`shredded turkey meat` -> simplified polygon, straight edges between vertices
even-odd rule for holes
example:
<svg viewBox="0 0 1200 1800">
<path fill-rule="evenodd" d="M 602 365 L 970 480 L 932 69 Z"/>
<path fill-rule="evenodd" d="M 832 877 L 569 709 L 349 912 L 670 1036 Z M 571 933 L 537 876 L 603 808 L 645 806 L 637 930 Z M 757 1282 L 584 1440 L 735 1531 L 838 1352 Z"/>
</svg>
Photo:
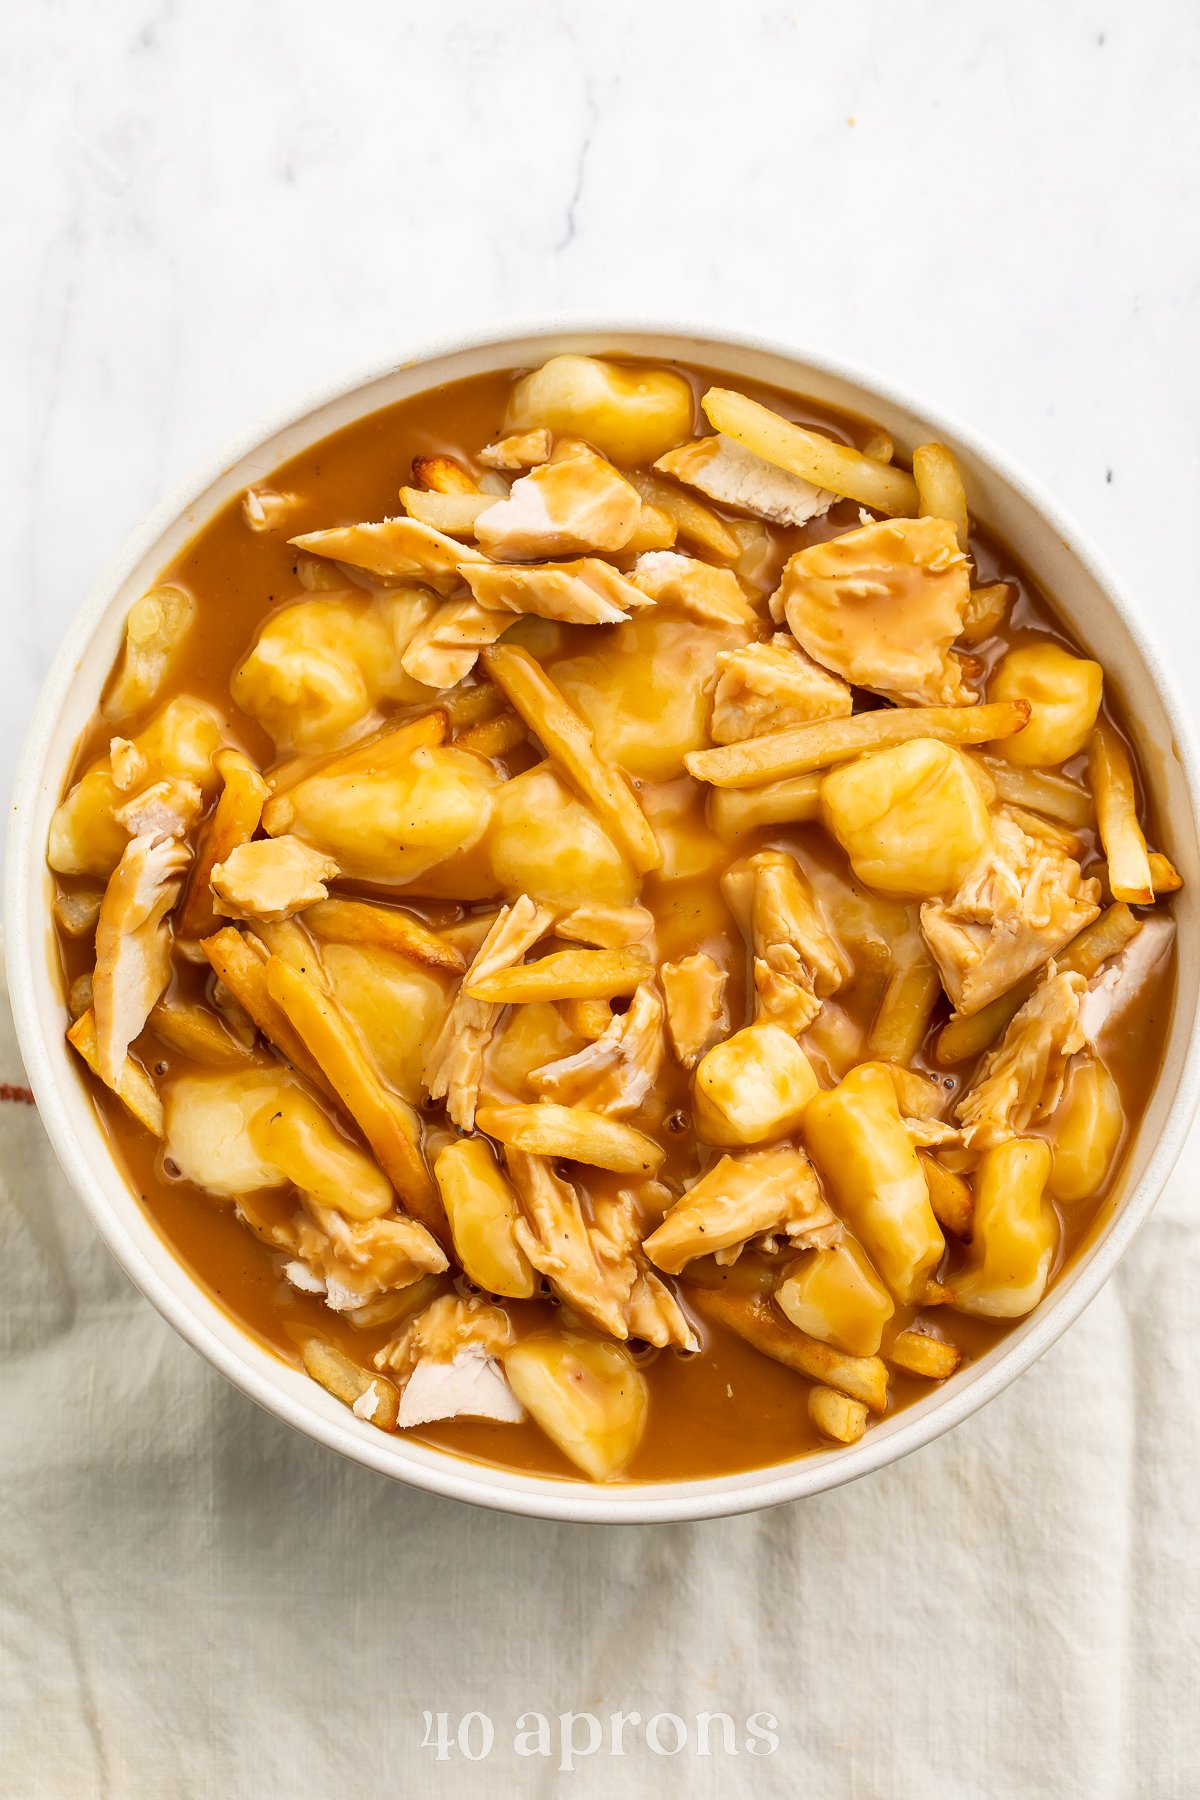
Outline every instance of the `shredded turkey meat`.
<svg viewBox="0 0 1200 1800">
<path fill-rule="evenodd" d="M 461 564 L 483 560 L 481 553 L 412 518 L 398 517 L 304 534 L 288 541 L 295 547 L 363 571 L 384 581 L 419 581 L 446 595 L 459 586 Z"/>
<path fill-rule="evenodd" d="M 467 989 L 471 982 L 519 964 L 529 950 L 553 925 L 553 914 L 524 895 L 501 910 L 463 977 L 456 996 L 428 1050 L 424 1066 L 424 1085 L 433 1099 L 445 1098 L 451 1120 L 466 1130 L 473 1126 L 486 1052 L 502 1009 L 500 1005 L 472 998 Z"/>
<path fill-rule="evenodd" d="M 1080 1003 L 1087 985 L 1082 974 L 1057 971 L 1052 961 L 1032 995 L 1012 1020 L 1000 1044 L 986 1057 L 976 1081 L 954 1109 L 970 1151 L 986 1150 L 1024 1132 L 1049 1116 L 1061 1097 L 1071 1056 L 1083 1047 L 1086 1040 L 1080 1021 Z"/>
<path fill-rule="evenodd" d="M 853 698 L 849 685 L 814 662 L 789 635 L 780 632 L 769 640 L 718 653 L 716 660 L 717 676 L 710 723 L 710 736 L 715 744 L 737 742 L 811 721 L 851 714 Z"/>
<path fill-rule="evenodd" d="M 1117 1026 L 1126 1007 L 1135 999 L 1171 948 L 1176 930 L 1174 919 L 1152 916 L 1144 920 L 1139 931 L 1118 955 L 1091 980 L 1080 1005 L 1080 1025 L 1090 1043 L 1098 1048 Z"/>
<path fill-rule="evenodd" d="M 340 873 L 336 861 L 286 833 L 273 839 L 257 839 L 235 847 L 223 862 L 213 867 L 210 878 L 217 911 L 224 916 L 266 923 L 280 922 L 328 897 L 326 882 Z"/>
<path fill-rule="evenodd" d="M 507 1170 L 523 1209 L 513 1228 L 517 1243 L 534 1268 L 547 1278 L 557 1295 L 611 1335 L 622 1339 L 628 1335 L 625 1311 L 634 1276 L 632 1265 L 615 1267 L 596 1238 L 584 1213 L 581 1197 L 573 1185 L 556 1174 L 547 1158 L 509 1148 L 506 1153 Z"/>
<path fill-rule="evenodd" d="M 604 1032 L 577 1052 L 532 1070 L 528 1078 L 534 1092 L 559 1103 L 619 1117 L 636 1113 L 643 1109 L 655 1091 L 665 1052 L 663 1032 L 663 1005 L 654 989 L 644 982 L 636 991 L 627 1012 L 615 1015 Z"/>
<path fill-rule="evenodd" d="M 961 632 L 970 596 L 969 563 L 957 546 L 953 525 L 938 518 L 881 520 L 797 552 L 787 564 L 771 609 L 776 617 L 781 609 L 796 640 L 816 661 L 853 684 L 914 705 L 970 704 L 978 697 L 964 679 L 964 662 L 950 651 Z"/>
<path fill-rule="evenodd" d="M 555 934 L 561 938 L 612 949 L 622 948 L 646 942 L 653 937 L 655 928 L 654 916 L 648 909 L 639 905 L 613 906 L 591 904 L 574 908 L 558 920 L 555 927 Z"/>
<path fill-rule="evenodd" d="M 284 1270 L 292 1284 L 324 1295 L 327 1306 L 335 1312 L 351 1312 L 383 1294 L 408 1288 L 427 1275 L 442 1273 L 448 1266 L 447 1257 L 425 1226 L 407 1216 L 352 1220 L 332 1208 L 323 1208 L 309 1197 L 303 1200 L 304 1210 L 291 1219 L 267 1224 L 251 1219 L 260 1233 L 296 1258 L 299 1268 Z M 239 1205 L 249 1217 L 252 1204 L 243 1197 Z M 309 1282 L 297 1278 L 301 1269 L 308 1272 Z"/>
<path fill-rule="evenodd" d="M 482 448 L 478 454 L 478 461 L 490 470 L 513 471 L 532 468 L 549 460 L 553 445 L 552 435 L 548 428 L 539 427 L 510 434 Z"/>
<path fill-rule="evenodd" d="M 164 918 L 179 898 L 183 874 L 190 861 L 190 851 L 173 838 L 160 839 L 149 833 L 130 840 L 106 888 L 97 921 L 93 1001 L 96 1023 L 98 1062 L 102 1081 L 115 1088 L 122 1074 L 129 1045 L 139 1036 L 170 979 L 171 935 Z"/>
<path fill-rule="evenodd" d="M 778 467 L 733 440 L 720 434 L 686 444 L 659 457 L 654 466 L 720 503 L 734 506 L 776 523 L 800 526 L 826 513 L 838 497 Z"/>
<path fill-rule="evenodd" d="M 402 1395 L 398 1424 L 403 1428 L 455 1417 L 480 1417 L 515 1423 L 525 1416 L 504 1375 L 501 1356 L 513 1339 L 508 1317 L 500 1307 L 477 1298 L 442 1295 L 409 1322 L 403 1331 L 376 1354 L 373 1365 L 396 1380 Z"/>
<path fill-rule="evenodd" d="M 645 596 L 659 604 L 673 605 L 703 623 L 712 621 L 746 625 L 754 625 L 759 617 L 748 600 L 735 573 L 671 550 L 646 551 L 639 556 L 633 570 L 632 580 Z"/>
<path fill-rule="evenodd" d="M 606 563 L 592 556 L 565 563 L 528 565 L 472 565 L 463 569 L 463 576 L 480 606 L 494 614 L 532 615 L 562 622 L 589 625 L 623 623 L 632 611 L 649 604 L 645 593 Z"/>
<path fill-rule="evenodd" d="M 817 1247 L 837 1241 L 843 1228 L 826 1201 L 810 1161 L 802 1150 L 786 1146 L 723 1156 L 718 1163 L 688 1189 L 644 1243 L 645 1254 L 664 1272 L 678 1274 L 692 1259 L 711 1254 L 721 1262 L 732 1263 L 746 1246 L 756 1239 L 785 1239 L 791 1248 Z"/>
<path fill-rule="evenodd" d="M 1027 832 L 1009 809 L 1002 809 L 991 818 L 994 846 L 983 864 L 951 899 L 927 901 L 921 908 L 921 930 L 949 998 L 959 1014 L 972 1015 L 1055 956 L 1100 912 L 1100 885 L 1096 879 L 1084 879 L 1079 863 L 1052 838 Z"/>
<path fill-rule="evenodd" d="M 164 777 L 148 786 L 112 810 L 114 820 L 133 837 L 183 838 L 193 829 L 203 808 L 203 792 L 196 782 L 176 777 Z"/>
<path fill-rule="evenodd" d="M 622 1340 L 634 1335 L 660 1347 L 670 1344 L 689 1351 L 698 1347 L 696 1337 L 674 1293 L 648 1265 L 640 1242 L 649 1224 L 661 1218 L 667 1194 L 652 1181 L 620 1189 L 614 1197 L 598 1199 L 588 1212 L 574 1186 L 555 1174 L 546 1159 L 509 1149 L 508 1170 L 524 1211 L 515 1228 L 518 1243 L 534 1267 L 547 1278 L 558 1297 L 609 1335 Z"/>
<path fill-rule="evenodd" d="M 550 460 L 514 482 L 507 496 L 481 512 L 475 520 L 475 534 L 481 547 L 489 556 L 507 561 L 619 550 L 631 539 L 643 507 L 636 489 L 607 461 L 581 441 L 564 439 L 557 445 Z"/>
<path fill-rule="evenodd" d="M 698 1339 L 674 1290 L 649 1264 L 641 1244 L 651 1222 L 658 1225 L 670 1196 L 656 1184 L 646 1183 L 637 1188 L 623 1188 L 614 1198 L 598 1200 L 594 1207 L 593 1240 L 597 1243 L 601 1261 L 630 1278 L 624 1304 L 625 1334 L 661 1348 L 671 1346 L 690 1352 L 699 1349 Z"/>
<path fill-rule="evenodd" d="M 677 1059 L 685 1069 L 693 1069 L 705 1053 L 728 1029 L 728 1014 L 724 997 L 729 973 L 706 952 L 697 952 L 676 962 L 664 962 L 660 969 L 669 1035 Z"/>
<path fill-rule="evenodd" d="M 728 870 L 721 885 L 734 916 L 749 930 L 753 951 L 757 1018 L 778 1024 L 798 1037 L 816 1018 L 823 1000 L 835 993 L 852 972 L 848 957 L 824 923 L 819 904 L 794 857 L 779 851 L 763 851 Z"/>
<path fill-rule="evenodd" d="M 145 754 L 132 740 L 115 735 L 110 741 L 109 756 L 113 785 L 121 793 L 132 793 L 145 780 L 149 766 Z"/>
<path fill-rule="evenodd" d="M 463 680 L 474 667 L 481 650 L 495 642 L 511 625 L 512 619 L 506 612 L 487 609 L 471 598 L 443 602 L 415 631 L 401 655 L 401 666 L 414 680 L 432 688 L 449 688 Z"/>
</svg>

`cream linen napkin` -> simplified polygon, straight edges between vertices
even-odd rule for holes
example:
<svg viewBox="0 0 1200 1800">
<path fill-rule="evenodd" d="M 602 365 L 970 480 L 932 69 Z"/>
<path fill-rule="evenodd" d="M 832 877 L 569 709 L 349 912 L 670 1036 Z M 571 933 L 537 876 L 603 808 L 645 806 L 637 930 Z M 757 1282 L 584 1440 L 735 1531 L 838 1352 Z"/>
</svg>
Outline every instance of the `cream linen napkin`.
<svg viewBox="0 0 1200 1800">
<path fill-rule="evenodd" d="M 767 1514 L 691 1526 L 604 1530 L 506 1518 L 423 1496 L 341 1461 L 256 1409 L 179 1341 L 109 1259 L 53 1162 L 33 1106 L 0 1101 L 0 1492 L 0 1794 L 31 1800 L 418 1796 L 787 1796 L 789 1800 L 1029 1800 L 1166 1800 L 1200 1793 L 1200 1718 L 1197 1713 L 1200 1253 L 1191 1206 L 1200 1149 L 1196 1137 L 1140 1243 L 1082 1322 L 1011 1391 L 947 1438 L 857 1486 Z M 22 1082 L 6 1001 L 0 1003 L 0 1081 Z"/>
</svg>

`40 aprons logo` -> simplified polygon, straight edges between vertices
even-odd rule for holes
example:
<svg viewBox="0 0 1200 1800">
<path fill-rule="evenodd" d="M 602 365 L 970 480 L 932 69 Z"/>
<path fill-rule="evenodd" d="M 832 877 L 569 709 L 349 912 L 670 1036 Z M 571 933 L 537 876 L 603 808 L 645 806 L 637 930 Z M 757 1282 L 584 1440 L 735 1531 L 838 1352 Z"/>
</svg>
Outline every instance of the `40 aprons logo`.
<svg viewBox="0 0 1200 1800">
<path fill-rule="evenodd" d="M 474 1710 L 455 1718 L 448 1711 L 423 1711 L 420 1747 L 431 1752 L 436 1762 L 449 1762 L 457 1757 L 474 1762 L 484 1761 L 496 1752 L 555 1760 L 560 1771 L 573 1772 L 586 1758 L 636 1755 L 713 1757 L 768 1756 L 780 1747 L 778 1719 L 770 1712 L 756 1712 L 739 1721 L 727 1712 L 701 1711 L 689 1718 L 667 1710 L 644 1717 L 639 1711 L 601 1713 L 577 1710 L 548 1715 L 539 1711 L 524 1711 L 507 1727 L 499 1727 L 489 1714 Z"/>
</svg>

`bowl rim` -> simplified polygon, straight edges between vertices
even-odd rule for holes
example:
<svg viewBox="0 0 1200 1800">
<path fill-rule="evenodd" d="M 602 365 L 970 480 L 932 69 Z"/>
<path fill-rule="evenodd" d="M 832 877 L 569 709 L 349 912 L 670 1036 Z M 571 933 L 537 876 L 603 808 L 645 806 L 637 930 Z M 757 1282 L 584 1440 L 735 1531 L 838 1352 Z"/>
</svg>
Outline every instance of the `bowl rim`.
<svg viewBox="0 0 1200 1800">
<path fill-rule="evenodd" d="M 863 364 L 709 321 L 565 314 L 506 319 L 494 328 L 436 338 L 399 355 L 375 359 L 262 415 L 176 485 L 134 528 L 87 593 L 46 673 L 19 758 L 10 805 L 4 892 L 9 991 L 19 1046 L 50 1144 L 100 1236 L 134 1283 L 181 1336 L 244 1394 L 306 1436 L 369 1468 L 427 1492 L 517 1515 L 579 1523 L 654 1523 L 731 1516 L 827 1491 L 877 1470 L 932 1441 L 977 1411 L 1032 1365 L 1084 1311 L 1116 1268 L 1149 1215 L 1182 1149 L 1200 1096 L 1200 1017 L 1172 1020 L 1168 1042 L 1187 1034 L 1176 1092 L 1141 1179 L 1063 1284 L 998 1346 L 991 1366 L 884 1421 L 853 1447 L 822 1451 L 736 1475 L 599 1487 L 581 1480 L 525 1475 L 380 1433 L 324 1414 L 314 1399 L 296 1397 L 268 1367 L 255 1368 L 251 1355 L 271 1356 L 188 1275 L 187 1302 L 168 1287 L 101 1188 L 61 1097 L 38 1015 L 38 934 L 28 904 L 34 860 L 45 865 L 23 821 L 33 816 L 60 711 L 77 667 L 125 581 L 166 530 L 193 507 L 211 485 L 281 431 L 300 426 L 312 414 L 394 373 L 457 355 L 541 340 L 598 339 L 641 337 L 768 355 L 793 366 L 800 394 L 808 371 L 918 417 L 936 436 L 953 438 L 1037 512 L 1096 585 L 1131 639 L 1160 697 L 1193 816 L 1200 819 L 1200 764 L 1190 715 L 1140 610 L 1107 559 L 1046 491 L 990 439 Z M 127 1188 L 129 1209 L 157 1230 Z"/>
</svg>

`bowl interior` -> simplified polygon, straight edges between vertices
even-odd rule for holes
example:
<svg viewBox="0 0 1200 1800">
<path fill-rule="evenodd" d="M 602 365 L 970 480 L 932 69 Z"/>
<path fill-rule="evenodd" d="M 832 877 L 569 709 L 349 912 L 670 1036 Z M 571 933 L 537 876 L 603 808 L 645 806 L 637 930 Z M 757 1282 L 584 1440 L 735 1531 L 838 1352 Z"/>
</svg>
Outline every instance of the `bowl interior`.
<svg viewBox="0 0 1200 1800">
<path fill-rule="evenodd" d="M 185 1337 L 252 1398 L 328 1446 L 383 1472 L 452 1497 L 540 1516 L 602 1521 L 696 1518 L 736 1512 L 823 1490 L 888 1462 L 967 1416 L 1042 1353 L 1093 1297 L 1146 1217 L 1181 1146 L 1196 1099 L 1195 1012 L 1200 973 L 1200 861 L 1190 729 L 1160 660 L 1112 578 L 1065 520 L 991 449 L 880 383 L 832 365 L 768 346 L 683 330 L 551 330 L 445 348 L 313 399 L 255 431 L 158 509 L 135 534 L 90 595 L 47 680 L 18 772 L 9 836 L 6 905 L 10 991 L 28 1074 L 55 1150 L 106 1241 L 138 1286 Z M 729 1477 L 607 1489 L 493 1469 L 373 1429 L 252 1340 L 192 1281 L 144 1214 L 112 1157 L 77 1062 L 63 1037 L 63 1003 L 49 918 L 51 883 L 43 858 L 47 832 L 75 747 L 118 650 L 127 609 L 219 505 L 308 445 L 362 415 L 444 382 L 495 369 L 534 364 L 563 349 L 689 360 L 783 388 L 884 425 L 904 453 L 935 436 L 952 451 L 963 473 L 971 510 L 1025 563 L 1080 642 L 1103 664 L 1131 725 L 1158 819 L 1186 885 L 1176 901 L 1179 953 L 1175 1011 L 1161 1076 L 1127 1158 L 1121 1196 L 1106 1227 L 1030 1318 L 940 1390 L 877 1425 L 860 1444 Z"/>
</svg>

